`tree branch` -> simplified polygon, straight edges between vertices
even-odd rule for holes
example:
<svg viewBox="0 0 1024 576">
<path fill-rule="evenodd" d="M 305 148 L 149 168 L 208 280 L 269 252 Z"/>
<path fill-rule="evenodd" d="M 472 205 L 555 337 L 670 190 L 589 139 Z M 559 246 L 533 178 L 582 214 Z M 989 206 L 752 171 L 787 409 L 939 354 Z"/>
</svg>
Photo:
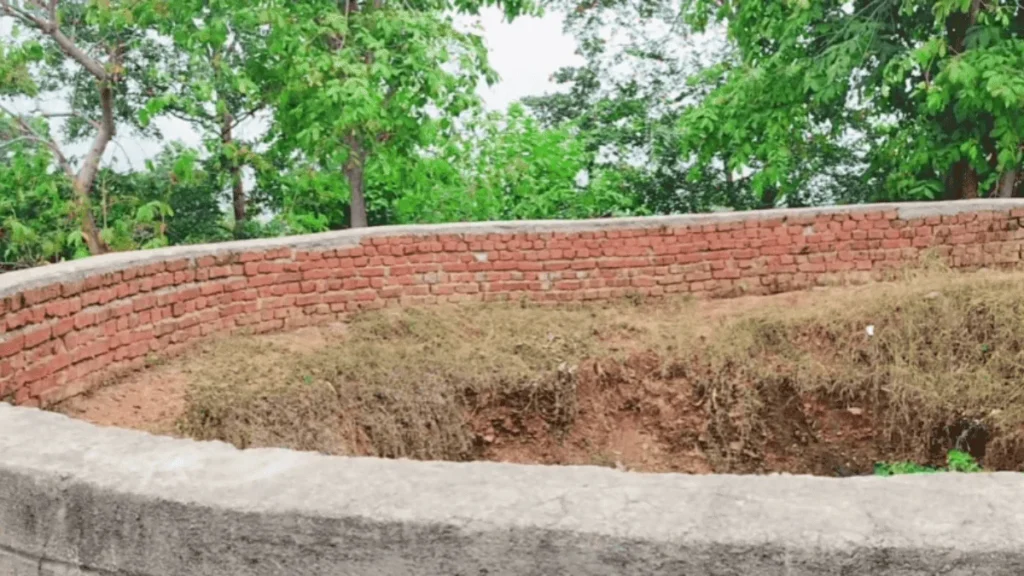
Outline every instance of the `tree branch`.
<svg viewBox="0 0 1024 576">
<path fill-rule="evenodd" d="M 263 105 L 259 105 L 233 118 L 234 121 L 231 125 L 232 130 L 237 127 L 244 121 L 250 118 L 265 108 Z"/>
<path fill-rule="evenodd" d="M 89 190 L 97 173 L 102 156 L 107 146 L 116 133 L 114 122 L 113 96 L 113 89 L 106 82 L 100 86 L 100 98 L 103 117 L 92 145 L 84 160 L 75 182 L 84 190 Z"/>
<path fill-rule="evenodd" d="M 0 0 L 0 8 L 9 15 L 38 28 L 44 25 L 46 21 L 39 18 L 28 11 L 13 5 L 7 0 Z"/>
<path fill-rule="evenodd" d="M 23 136 L 15 138 L 0 143 L 0 149 L 17 143 L 21 141 L 26 141 L 35 142 L 36 140 L 30 137 L 26 136 Z"/>
<path fill-rule="evenodd" d="M 73 168 L 57 143 L 51 138 L 38 133 L 31 125 L 27 123 L 23 117 L 4 106 L 0 103 L 0 111 L 9 116 L 18 124 L 19 131 L 22 133 L 23 137 L 42 145 L 46 147 L 52 151 L 61 167 L 67 176 L 73 180 L 75 176 Z"/>
<path fill-rule="evenodd" d="M 130 170 L 133 172 L 135 171 L 135 167 L 127 151 L 126 150 L 117 138 L 112 138 L 111 143 L 118 147 L 124 156 Z"/>
<path fill-rule="evenodd" d="M 101 125 L 99 122 L 88 117 L 81 113 L 75 111 L 59 112 L 47 112 L 37 109 L 35 114 L 45 118 L 78 118 L 88 123 L 96 129 L 100 129 Z"/>
<path fill-rule="evenodd" d="M 60 30 L 56 20 L 56 0 L 51 0 L 50 5 L 45 7 L 41 2 L 37 4 L 51 12 L 51 20 L 47 20 L 35 15 L 28 11 L 15 6 L 8 0 L 0 0 L 0 7 L 3 11 L 30 26 L 42 32 L 54 40 L 63 53 L 77 62 L 101 82 L 108 81 L 108 75 L 104 65 L 91 57 Z"/>
</svg>

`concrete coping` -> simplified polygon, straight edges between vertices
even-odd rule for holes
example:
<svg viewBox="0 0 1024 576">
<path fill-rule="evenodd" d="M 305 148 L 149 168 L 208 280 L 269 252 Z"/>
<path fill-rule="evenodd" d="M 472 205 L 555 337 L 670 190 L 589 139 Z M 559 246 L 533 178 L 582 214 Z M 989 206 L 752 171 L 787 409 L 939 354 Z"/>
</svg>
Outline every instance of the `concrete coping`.
<svg viewBox="0 0 1024 576">
<path fill-rule="evenodd" d="M 0 405 L 0 574 L 239 575 L 299 574 L 492 576 L 741 574 L 762 575 L 1020 575 L 1024 567 L 1024 475 L 1008 473 L 836 479 L 781 475 L 756 477 L 626 473 L 598 467 L 554 467 L 483 463 L 444 463 L 334 457 L 276 449 L 238 450 L 226 444 L 157 437 L 135 431 L 99 427 L 52 413 Z"/>
</svg>

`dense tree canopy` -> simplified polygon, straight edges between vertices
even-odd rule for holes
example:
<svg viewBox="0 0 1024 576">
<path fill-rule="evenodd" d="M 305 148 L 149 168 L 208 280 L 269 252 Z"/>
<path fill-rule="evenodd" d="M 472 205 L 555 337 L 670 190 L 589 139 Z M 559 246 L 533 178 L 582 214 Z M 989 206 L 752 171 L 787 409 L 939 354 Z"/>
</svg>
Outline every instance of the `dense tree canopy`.
<svg viewBox="0 0 1024 576">
<path fill-rule="evenodd" d="M 875 201 L 1024 195 L 1024 7 L 1015 0 L 552 0 L 544 7 L 527 0 L 102 0 L 0 0 L 0 270 L 117 250 L 384 224 L 475 220 L 601 217 Z M 502 112 L 484 110 L 477 88 L 496 79 L 483 38 L 460 19 L 489 6 L 526 19 L 543 7 L 566 14 L 566 30 L 576 39 L 583 64 L 556 72 L 557 92 L 530 97 Z M 125 135 L 160 142 L 161 152 L 141 166 L 119 166 L 110 161 Z M 195 148 L 166 139 L 159 128 L 171 119 L 194 129 L 202 144 Z"/>
<path fill-rule="evenodd" d="M 862 181 L 875 181 L 865 199 L 1009 197 L 1019 185 L 1024 117 L 1024 7 L 1015 0 L 877 0 L 837 1 L 697 0 L 687 3 L 684 19 L 699 31 L 716 24 L 726 26 L 729 38 L 738 50 L 738 60 L 709 74 L 705 79 L 716 83 L 714 90 L 686 115 L 680 127 L 687 140 L 686 150 L 696 151 L 704 162 L 726 155 L 739 167 L 755 167 L 758 189 L 780 188 L 783 193 L 791 191 L 808 150 L 840 143 L 854 131 L 864 139 Z"/>
</svg>

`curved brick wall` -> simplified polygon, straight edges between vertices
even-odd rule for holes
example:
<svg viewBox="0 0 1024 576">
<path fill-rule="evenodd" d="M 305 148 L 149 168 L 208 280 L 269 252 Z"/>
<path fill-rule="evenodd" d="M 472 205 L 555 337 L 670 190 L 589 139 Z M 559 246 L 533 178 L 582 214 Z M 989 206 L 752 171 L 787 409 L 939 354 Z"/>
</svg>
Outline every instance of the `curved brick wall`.
<svg viewBox="0 0 1024 576">
<path fill-rule="evenodd" d="M 47 404 L 83 391 L 112 370 L 140 366 L 145 358 L 214 332 L 234 330 L 270 331 L 330 320 L 358 309 L 453 300 L 525 298 L 542 301 L 608 298 L 633 292 L 651 295 L 684 292 L 707 296 L 775 292 L 837 281 L 864 281 L 917 261 L 926 250 L 941 256 L 957 267 L 1015 265 L 1021 261 L 1023 200 L 985 200 L 966 202 L 890 205 L 591 221 L 495 223 L 386 228 L 116 254 L 0 275 L 0 397 L 25 405 Z"/>
</svg>

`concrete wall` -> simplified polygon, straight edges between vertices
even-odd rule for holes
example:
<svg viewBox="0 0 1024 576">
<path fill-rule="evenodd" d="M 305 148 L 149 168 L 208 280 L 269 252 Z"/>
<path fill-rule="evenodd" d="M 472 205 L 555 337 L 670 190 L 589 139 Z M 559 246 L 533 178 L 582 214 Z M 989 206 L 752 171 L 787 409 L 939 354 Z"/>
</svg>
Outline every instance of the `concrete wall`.
<svg viewBox="0 0 1024 576">
<path fill-rule="evenodd" d="M 102 428 L 47 412 L 0 406 L 0 576 L 59 575 L 276 575 L 415 576 L 693 575 L 821 576 L 830 575 L 1024 575 L 1024 482 L 1021 475 L 945 475 L 913 478 L 701 477 L 632 474 L 598 467 L 555 467 L 484 463 L 469 464 L 337 458 L 280 450 L 239 451 L 221 443 L 200 443 L 153 437 L 129 430 Z"/>
<path fill-rule="evenodd" d="M 159 438 L 128 430 L 104 429 L 39 410 L 0 404 L 0 575 L 406 575 L 485 576 L 562 575 L 926 575 L 1024 574 L 1024 482 L 1020 474 L 944 475 L 895 479 L 644 475 L 592 468 L 436 463 L 333 458 L 278 450 L 238 451 L 228 445 Z M 639 219 L 386 228 L 111 255 L 0 275 L 0 397 L 33 407 L 83 391 L 114 370 L 140 366 L 147 359 L 214 332 L 243 330 L 267 331 L 328 321 L 358 309 L 453 300 L 521 298 L 551 301 L 684 292 L 700 295 L 774 292 L 839 281 L 867 281 L 915 263 L 928 250 L 957 267 L 1017 266 L 1024 247 L 1024 201 L 1011 200 L 877 206 Z"/>
<path fill-rule="evenodd" d="M 22 405 L 44 405 L 81 392 L 116 369 L 142 366 L 148 355 L 162 353 L 209 333 L 240 330 L 267 331 L 329 321 L 358 309 L 448 301 L 523 298 L 548 302 L 616 297 L 632 292 L 649 295 L 680 293 L 721 296 L 784 291 L 833 282 L 874 280 L 893 270 L 917 263 L 924 252 L 932 252 L 957 267 L 1018 266 L 1022 257 L 1024 200 L 984 200 L 969 202 L 858 206 L 854 207 L 590 221 L 495 223 L 387 228 L 115 254 L 0 275 L 0 396 Z"/>
<path fill-rule="evenodd" d="M 835 479 L 804 477 L 685 476 L 625 473 L 603 468 L 440 463 L 341 458 L 270 449 L 239 451 L 227 445 L 160 438 L 133 431 L 97 427 L 39 410 L 0 406 L 0 576 L 77 575 L 244 576 L 253 575 L 436 576 L 715 575 L 788 576 L 871 575 L 1019 576 L 1024 573 L 1024 484 L 1021 474 L 1007 474 Z"/>
</svg>

